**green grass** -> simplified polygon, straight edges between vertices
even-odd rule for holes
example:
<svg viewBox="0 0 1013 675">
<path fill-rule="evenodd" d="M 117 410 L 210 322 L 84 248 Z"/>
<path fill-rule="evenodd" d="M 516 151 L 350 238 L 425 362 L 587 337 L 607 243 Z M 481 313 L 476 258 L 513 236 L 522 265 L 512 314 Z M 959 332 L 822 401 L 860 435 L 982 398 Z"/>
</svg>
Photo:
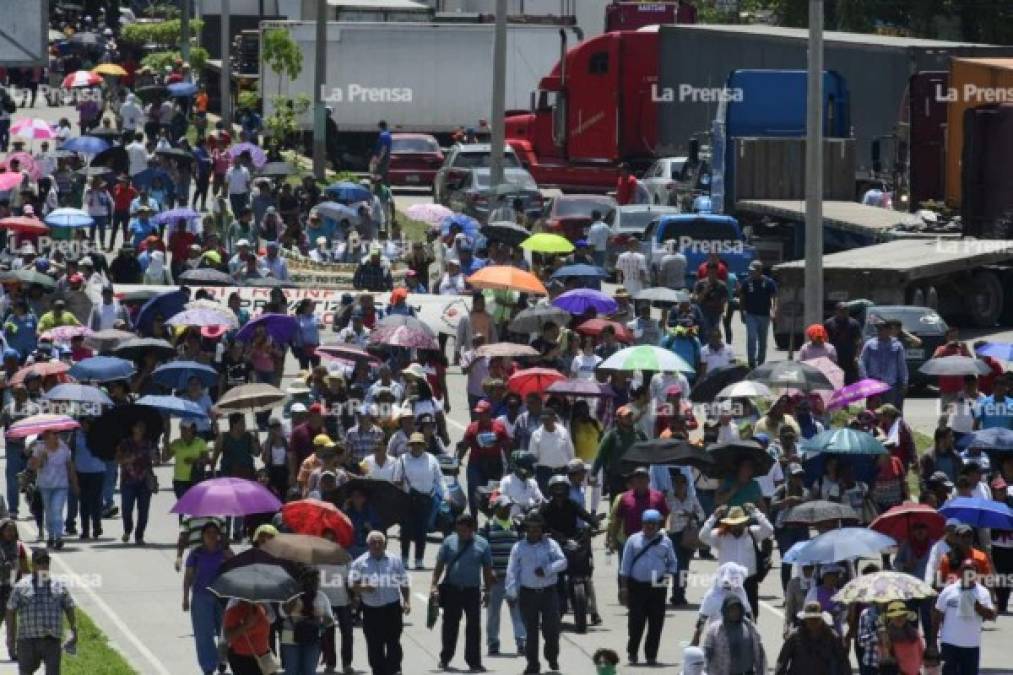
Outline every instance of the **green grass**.
<svg viewBox="0 0 1013 675">
<path fill-rule="evenodd" d="M 110 645 L 107 637 L 79 607 L 76 611 L 78 630 L 78 653 L 73 656 L 63 655 L 61 672 L 67 675 L 95 675 L 99 673 L 103 675 L 139 675 L 137 671 L 130 666 L 121 654 Z"/>
</svg>

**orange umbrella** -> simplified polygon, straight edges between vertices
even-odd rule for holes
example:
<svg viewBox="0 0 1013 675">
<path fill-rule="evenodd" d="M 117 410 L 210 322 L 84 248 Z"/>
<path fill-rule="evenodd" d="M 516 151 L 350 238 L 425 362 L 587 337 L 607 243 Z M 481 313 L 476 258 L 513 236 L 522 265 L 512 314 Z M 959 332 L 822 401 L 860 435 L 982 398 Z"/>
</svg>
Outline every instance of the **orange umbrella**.
<svg viewBox="0 0 1013 675">
<path fill-rule="evenodd" d="M 576 327 L 576 331 L 582 334 L 595 336 L 600 334 L 605 327 L 612 327 L 618 341 L 629 344 L 633 342 L 633 336 L 628 327 L 619 322 L 598 318 L 592 318 L 580 324 Z"/>
<path fill-rule="evenodd" d="M 543 394 L 548 387 L 555 382 L 568 379 L 563 374 L 556 370 L 547 368 L 536 367 L 517 371 L 509 378 L 507 384 L 508 390 L 524 397 L 531 393 Z"/>
<path fill-rule="evenodd" d="M 481 269 L 466 279 L 473 288 L 484 289 L 508 290 L 541 295 L 547 295 L 547 290 L 540 280 L 533 274 L 512 266 L 488 266 Z"/>
</svg>

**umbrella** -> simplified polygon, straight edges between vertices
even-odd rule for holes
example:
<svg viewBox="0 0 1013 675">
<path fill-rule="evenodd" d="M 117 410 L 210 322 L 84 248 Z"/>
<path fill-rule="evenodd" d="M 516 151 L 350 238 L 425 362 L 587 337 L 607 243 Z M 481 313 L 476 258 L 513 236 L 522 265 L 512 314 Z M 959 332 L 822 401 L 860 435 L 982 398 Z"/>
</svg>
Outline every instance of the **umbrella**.
<svg viewBox="0 0 1013 675">
<path fill-rule="evenodd" d="M 611 327 L 618 341 L 628 344 L 633 342 L 634 336 L 627 326 L 621 323 L 601 318 L 594 318 L 583 322 L 576 327 L 576 332 L 587 335 L 598 335 L 607 327 Z"/>
<path fill-rule="evenodd" d="M 67 383 L 55 386 L 43 394 L 43 398 L 52 401 L 79 403 L 92 406 L 112 406 L 113 402 L 103 390 L 95 386 L 73 383 Z"/>
<path fill-rule="evenodd" d="M 508 221 L 496 221 L 482 226 L 481 231 L 488 241 L 500 242 L 513 247 L 517 247 L 532 234 L 524 227 Z"/>
<path fill-rule="evenodd" d="M 281 533 L 273 537 L 260 546 L 261 550 L 280 559 L 312 565 L 333 564 L 344 564 L 350 562 L 350 556 L 341 546 L 334 542 L 318 537 L 308 535 Z"/>
<path fill-rule="evenodd" d="M 129 379 L 136 373 L 135 363 L 122 358 L 107 356 L 95 356 L 83 360 L 73 365 L 68 373 L 78 381 L 103 383 Z"/>
<path fill-rule="evenodd" d="M 110 168 L 102 166 L 89 166 L 78 170 L 74 173 L 88 177 L 103 177 L 108 175 L 114 173 L 114 170 Z"/>
<path fill-rule="evenodd" d="M 989 342 L 975 349 L 977 356 L 989 356 L 1006 361 L 1013 361 L 1013 343 L 999 342 Z"/>
<path fill-rule="evenodd" d="M 860 517 L 849 505 L 822 500 L 815 500 L 796 505 L 786 512 L 784 523 L 788 525 L 812 525 L 829 521 L 839 521 L 843 520 L 858 521 Z"/>
<path fill-rule="evenodd" d="M 688 291 L 671 289 L 666 287 L 650 287 L 642 290 L 635 295 L 635 300 L 650 302 L 659 306 L 667 306 L 684 302 L 689 302 L 691 298 Z"/>
<path fill-rule="evenodd" d="M 231 388 L 218 400 L 215 407 L 221 411 L 244 411 L 261 412 L 269 410 L 274 407 L 285 399 L 285 393 L 273 385 L 261 383 L 252 383 Z"/>
<path fill-rule="evenodd" d="M 40 338 L 47 338 L 55 342 L 61 342 L 68 343 L 74 338 L 80 336 L 87 336 L 93 333 L 88 327 L 77 325 L 79 326 L 59 326 L 44 332 L 40 336 Z"/>
<path fill-rule="evenodd" d="M 153 298 L 164 295 L 167 291 L 148 288 L 118 293 L 117 296 L 122 303 L 134 303 L 142 305 Z"/>
<path fill-rule="evenodd" d="M 62 81 L 62 87 L 66 89 L 92 87 L 102 84 L 102 78 L 97 74 L 90 71 L 80 70 L 67 75 Z"/>
<path fill-rule="evenodd" d="M 234 598 L 251 602 L 273 602 L 284 603 L 302 594 L 302 585 L 286 568 L 279 564 L 253 563 L 232 568 L 219 574 L 207 589 L 221 598 Z"/>
<path fill-rule="evenodd" d="M 610 385 L 590 380 L 582 379 L 569 379 L 557 381 L 551 384 L 546 390 L 546 394 L 554 394 L 583 397 L 595 397 L 614 396 L 615 394 Z"/>
<path fill-rule="evenodd" d="M 42 175 L 42 170 L 38 163 L 32 155 L 27 152 L 20 151 L 8 154 L 3 164 L 8 170 L 16 174 L 21 171 L 27 171 L 32 180 L 38 180 Z M 18 164 L 18 170 L 14 171 L 12 167 L 15 162 Z M 73 148 L 67 148 L 65 142 L 63 150 L 73 150 Z"/>
<path fill-rule="evenodd" d="M 134 186 L 139 189 L 144 188 L 150 188 L 156 179 L 160 180 L 162 184 L 167 186 L 172 184 L 172 180 L 168 173 L 162 169 L 154 168 L 149 168 L 143 170 L 131 177 L 131 181 Z"/>
<path fill-rule="evenodd" d="M 437 340 L 430 327 L 413 317 L 408 317 L 401 315 L 392 315 L 379 322 L 370 334 L 369 339 L 369 344 L 384 344 L 390 346 L 409 348 L 430 349 L 437 349 Z"/>
<path fill-rule="evenodd" d="M 748 383 L 743 381 L 748 371 L 747 367 L 737 364 L 732 364 L 707 371 L 705 377 L 695 384 L 689 396 L 694 402 L 710 402 L 717 398 L 731 398 L 725 395 L 725 391 L 734 387 L 751 392 L 747 394 L 738 394 L 738 396 L 760 396 L 769 394 L 769 390 L 763 385 L 758 383 Z"/>
<path fill-rule="evenodd" d="M 249 142 L 242 142 L 231 146 L 228 151 L 229 157 L 236 159 L 245 153 L 248 153 L 253 163 L 254 167 L 258 168 L 264 166 L 267 162 L 267 158 L 263 149 Z"/>
<path fill-rule="evenodd" d="M 508 378 L 507 385 L 508 390 L 524 397 L 532 393 L 543 394 L 549 385 L 555 382 L 567 379 L 565 375 L 554 369 L 536 367 L 517 371 Z"/>
<path fill-rule="evenodd" d="M 102 127 L 89 131 L 89 135 L 102 139 L 114 145 L 122 139 L 124 133 L 115 129 Z"/>
<path fill-rule="evenodd" d="M 404 213 L 410 219 L 426 223 L 432 226 L 438 226 L 447 218 L 454 214 L 451 210 L 439 204 L 431 203 L 421 203 L 410 206 Z"/>
<path fill-rule="evenodd" d="M 62 149 L 84 154 L 96 155 L 109 148 L 110 144 L 104 140 L 93 136 L 80 136 L 67 141 L 62 145 Z"/>
<path fill-rule="evenodd" d="M 312 208 L 323 218 L 338 222 L 345 220 L 357 222 L 359 218 L 358 212 L 349 206 L 332 201 L 327 201 L 316 205 Z"/>
<path fill-rule="evenodd" d="M 316 348 L 316 354 L 324 357 L 353 362 L 357 361 L 380 362 L 380 359 L 367 351 L 350 344 L 336 344 L 334 345 L 321 345 Z"/>
<path fill-rule="evenodd" d="M 40 235 L 48 232 L 49 228 L 44 222 L 34 217 L 14 216 L 0 219 L 0 229 L 6 229 L 24 235 Z M 31 271 L 29 270 L 19 270 L 14 273 L 20 272 Z"/>
<path fill-rule="evenodd" d="M 22 383 L 27 375 L 34 374 L 44 378 L 51 375 L 58 376 L 64 375 L 69 370 L 70 365 L 61 361 L 49 361 L 38 363 L 24 367 L 15 372 L 14 376 L 10 380 L 8 384 L 13 385 Z"/>
<path fill-rule="evenodd" d="M 180 220 L 188 221 L 200 218 L 200 214 L 191 208 L 184 207 L 181 207 L 161 212 L 152 219 L 156 224 L 162 225 L 173 224 Z"/>
<path fill-rule="evenodd" d="M 146 395 L 136 400 L 136 405 L 149 407 L 157 410 L 162 413 L 177 417 L 194 419 L 207 418 L 207 414 L 196 402 L 178 397 L 166 395 Z"/>
<path fill-rule="evenodd" d="M 824 431 L 801 443 L 800 448 L 807 454 L 829 453 L 851 455 L 880 455 L 888 452 L 884 445 L 870 433 L 850 428 L 844 427 Z"/>
<path fill-rule="evenodd" d="M 463 214 L 456 213 L 445 218 L 440 224 L 441 230 L 441 236 L 448 236 L 452 227 L 457 225 L 468 238 L 474 240 L 480 235 L 480 224 L 475 219 Z"/>
<path fill-rule="evenodd" d="M 128 173 L 129 167 L 129 159 L 125 147 L 117 145 L 109 148 L 97 154 L 89 164 L 93 167 L 108 167 L 118 174 L 124 174 Z"/>
<path fill-rule="evenodd" d="M 178 278 L 179 281 L 186 283 L 211 286 L 232 286 L 236 281 L 228 274 L 212 268 L 199 268 L 185 271 Z"/>
<path fill-rule="evenodd" d="M 36 140 L 49 140 L 55 138 L 55 134 L 52 128 L 48 122 L 42 119 L 34 118 L 25 118 L 14 122 L 10 129 L 10 133 L 15 136 Z"/>
<path fill-rule="evenodd" d="M 352 478 L 337 489 L 334 499 L 339 507 L 345 506 L 353 491 L 361 490 L 364 494 L 369 505 L 375 512 L 380 521 L 379 523 L 370 523 L 372 529 L 378 529 L 383 530 L 402 521 L 404 513 L 411 509 L 408 494 L 396 484 L 387 480 L 368 478 Z"/>
<path fill-rule="evenodd" d="M 189 294 L 185 292 L 176 290 L 167 292 L 153 297 L 142 306 L 135 319 L 135 328 L 141 335 L 150 332 L 155 317 L 160 315 L 165 318 L 172 317 L 182 311 L 185 303 L 189 300 Z"/>
<path fill-rule="evenodd" d="M 299 329 L 298 321 L 295 317 L 284 314 L 265 313 L 247 322 L 235 335 L 235 339 L 241 341 L 248 341 L 252 339 L 256 330 L 262 326 L 275 343 L 282 344 L 287 344 L 295 337 Z"/>
<path fill-rule="evenodd" d="M 608 370 L 635 371 L 674 372 L 693 373 L 694 369 L 680 356 L 669 350 L 649 345 L 641 345 L 623 349 L 617 352 L 600 364 L 598 368 Z"/>
<path fill-rule="evenodd" d="M 230 329 L 238 328 L 238 317 L 229 309 L 222 310 L 209 308 L 197 308 L 195 309 L 184 309 L 172 315 L 165 323 L 169 326 L 225 326 Z"/>
<path fill-rule="evenodd" d="M 257 172 L 259 176 L 268 177 L 287 177 L 296 173 L 296 168 L 287 162 L 279 161 L 268 162 L 263 166 L 259 168 Z"/>
<path fill-rule="evenodd" d="M 962 439 L 965 448 L 974 448 L 990 452 L 996 452 L 1000 453 L 1013 452 L 1013 430 L 999 427 L 993 427 L 991 428 L 979 430 L 972 433 Z"/>
<path fill-rule="evenodd" d="M 945 517 L 929 505 L 909 502 L 895 506 L 880 515 L 869 524 L 869 528 L 900 541 L 907 541 L 912 526 L 916 524 L 925 525 L 928 529 L 928 536 L 930 540 L 936 540 L 942 537 L 945 529 Z"/>
<path fill-rule="evenodd" d="M 352 523 L 334 504 L 314 499 L 303 499 L 286 503 L 281 510 L 283 522 L 295 533 L 322 536 L 328 530 L 333 532 L 338 543 L 346 548 L 354 544 L 354 535 Z"/>
<path fill-rule="evenodd" d="M 49 213 L 45 218 L 45 223 L 52 227 L 66 227 L 70 228 L 85 227 L 94 224 L 94 219 L 81 209 L 69 208 L 59 208 Z"/>
<path fill-rule="evenodd" d="M 145 423 L 145 435 L 152 443 L 157 443 L 163 431 L 163 418 L 159 412 L 149 407 L 132 404 L 114 406 L 107 410 L 93 422 L 87 433 L 88 446 L 96 457 L 108 461 L 114 458 L 116 449 L 122 440 L 130 435 L 132 427 L 138 422 Z"/>
<path fill-rule="evenodd" d="M 826 407 L 830 410 L 844 408 L 851 404 L 890 390 L 890 386 L 878 380 L 870 378 L 865 378 L 854 383 L 843 387 L 835 391 Z"/>
<path fill-rule="evenodd" d="M 9 272 L 0 273 L 0 283 L 16 283 L 30 285 L 37 284 L 46 289 L 51 289 L 55 288 L 56 283 L 54 279 L 48 275 L 29 269 L 22 269 Z"/>
<path fill-rule="evenodd" d="M 622 456 L 621 461 L 634 467 L 652 465 L 691 466 L 705 472 L 710 471 L 713 467 L 714 462 L 713 457 L 702 448 L 680 439 L 653 439 L 634 443 L 627 452 Z"/>
<path fill-rule="evenodd" d="M 618 309 L 618 303 L 611 297 L 600 291 L 583 288 L 579 288 L 562 293 L 551 302 L 555 306 L 561 308 L 574 315 L 579 316 L 593 310 L 599 314 L 609 315 Z"/>
<path fill-rule="evenodd" d="M 826 375 L 815 366 L 795 361 L 779 361 L 762 364 L 747 375 L 747 379 L 761 382 L 772 388 L 779 387 L 785 388 L 790 387 L 801 389 L 805 391 L 820 389 L 833 390 L 835 388 Z"/>
<path fill-rule="evenodd" d="M 281 503 L 269 489 L 255 481 L 230 477 L 221 477 L 203 481 L 190 488 L 176 503 L 169 512 L 197 516 L 242 516 L 261 513 L 274 513 L 282 507 Z M 265 551 L 274 555 L 271 551 L 264 547 Z"/>
<path fill-rule="evenodd" d="M 191 82 L 180 82 L 176 83 L 170 84 L 167 87 L 169 94 L 174 97 L 190 97 L 197 93 L 198 90 L 196 85 Z"/>
<path fill-rule="evenodd" d="M 176 349 L 166 340 L 155 338 L 132 338 L 119 343 L 112 351 L 116 356 L 133 361 L 143 358 L 145 354 L 155 353 L 159 360 L 169 359 L 176 355 Z"/>
<path fill-rule="evenodd" d="M 476 350 L 477 356 L 492 358 L 512 358 L 537 357 L 540 353 L 534 348 L 528 345 L 510 342 L 501 342 L 481 346 Z"/>
<path fill-rule="evenodd" d="M 165 96 L 167 92 L 166 88 L 161 85 L 150 85 L 136 88 L 133 93 L 144 102 L 148 102 Z"/>
<path fill-rule="evenodd" d="M 1013 530 L 1013 511 L 1005 503 L 973 497 L 958 497 L 948 500 L 938 511 L 947 518 L 954 518 L 975 528 L 988 528 L 1004 530 Z"/>
<path fill-rule="evenodd" d="M 169 158 L 177 161 L 181 161 L 189 163 L 194 161 L 195 157 L 192 153 L 180 148 L 166 148 L 168 149 L 157 150 L 156 154 L 160 156 Z"/>
<path fill-rule="evenodd" d="M 467 278 L 466 282 L 473 287 L 479 289 L 509 290 L 538 295 L 546 295 L 547 291 L 537 276 L 516 267 L 495 265 L 482 268 Z"/>
<path fill-rule="evenodd" d="M 43 414 L 38 414 L 27 417 L 12 424 L 6 433 L 7 439 L 21 439 L 41 434 L 47 431 L 53 431 L 60 432 L 74 430 L 80 427 L 79 423 L 71 417 L 65 415 Z"/>
<path fill-rule="evenodd" d="M 118 77 L 126 76 L 129 73 L 121 66 L 114 63 L 103 63 L 91 69 L 91 72 L 102 75 L 106 75 Z"/>
<path fill-rule="evenodd" d="M 5 170 L 0 172 L 0 192 L 7 192 L 15 188 L 21 183 L 22 179 L 20 172 L 13 172 Z"/>
<path fill-rule="evenodd" d="M 982 360 L 964 356 L 945 356 L 947 357 L 933 358 L 928 360 L 918 369 L 921 374 L 936 376 L 988 375 L 991 371 L 988 365 Z"/>
<path fill-rule="evenodd" d="M 85 344 L 90 347 L 100 352 L 105 352 L 110 351 L 122 342 L 132 339 L 136 337 L 133 333 L 116 329 L 107 329 L 98 331 L 85 338 Z"/>
<path fill-rule="evenodd" d="M 742 440 L 713 444 L 706 448 L 714 463 L 711 475 L 717 477 L 729 475 L 737 471 L 739 465 L 746 461 L 751 461 L 755 467 L 754 475 L 766 475 L 774 465 L 775 459 L 761 446 L 756 441 Z"/>
<path fill-rule="evenodd" d="M 826 378 L 832 384 L 832 390 L 836 390 L 842 388 L 845 383 L 845 375 L 843 370 L 834 362 L 825 356 L 814 359 L 803 360 L 801 363 L 817 368 Z M 826 399 L 829 400 L 829 393 Z"/>
<path fill-rule="evenodd" d="M 533 252 L 544 253 L 560 253 L 565 254 L 574 251 L 574 246 L 570 241 L 559 235 L 548 233 L 538 233 L 530 237 L 520 244 L 520 247 Z"/>
<path fill-rule="evenodd" d="M 901 601 L 905 602 L 933 597 L 938 593 L 921 579 L 906 573 L 891 571 L 880 571 L 875 573 L 861 575 L 848 582 L 832 597 L 833 601 L 844 604 L 884 605 L 894 601 Z"/>
<path fill-rule="evenodd" d="M 509 324 L 508 329 L 512 332 L 522 334 L 530 334 L 540 332 L 546 323 L 552 323 L 559 325 L 566 325 L 571 320 L 571 315 L 563 309 L 551 306 L 537 306 L 520 311 Z"/>
<path fill-rule="evenodd" d="M 847 527 L 829 531 L 812 539 L 797 552 L 794 562 L 798 564 L 826 564 L 869 556 L 878 558 L 882 553 L 897 546 L 897 542 L 893 538 L 865 528 Z"/>
<path fill-rule="evenodd" d="M 159 366 L 152 372 L 152 380 L 156 383 L 171 389 L 181 390 L 186 388 L 188 381 L 193 377 L 197 377 L 205 387 L 209 387 L 217 383 L 219 376 L 218 372 L 212 367 L 193 361 L 172 361 Z"/>
<path fill-rule="evenodd" d="M 607 275 L 603 269 L 596 266 L 584 264 L 574 264 L 561 267 L 552 274 L 552 279 L 581 278 L 587 278 L 604 279 Z"/>
</svg>

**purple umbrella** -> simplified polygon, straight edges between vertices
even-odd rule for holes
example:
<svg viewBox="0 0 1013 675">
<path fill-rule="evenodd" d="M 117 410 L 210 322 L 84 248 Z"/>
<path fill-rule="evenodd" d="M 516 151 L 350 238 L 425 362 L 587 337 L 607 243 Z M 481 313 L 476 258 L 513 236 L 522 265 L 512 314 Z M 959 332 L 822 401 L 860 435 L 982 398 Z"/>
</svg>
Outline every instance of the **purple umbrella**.
<svg viewBox="0 0 1013 675">
<path fill-rule="evenodd" d="M 243 142 L 232 146 L 229 150 L 229 154 L 233 159 L 237 158 L 245 152 L 248 152 L 255 167 L 259 168 L 263 166 L 267 163 L 267 158 L 265 152 L 260 147 L 248 142 Z"/>
<path fill-rule="evenodd" d="M 287 344 L 294 338 L 298 330 L 298 322 L 294 317 L 283 314 L 268 313 L 251 320 L 247 323 L 236 333 L 235 338 L 240 341 L 248 341 L 252 339 L 254 332 L 258 327 L 263 326 L 270 337 L 278 344 Z"/>
<path fill-rule="evenodd" d="M 369 337 L 369 344 L 380 344 L 395 347 L 425 349 L 434 349 L 438 348 L 437 340 L 430 334 L 419 328 L 408 325 L 378 325 L 371 333 Z"/>
<path fill-rule="evenodd" d="M 555 382 L 550 385 L 546 390 L 546 394 L 555 394 L 586 397 L 593 397 L 614 396 L 614 391 L 610 385 L 589 380 L 575 379 L 568 379 Z"/>
<path fill-rule="evenodd" d="M 280 509 L 282 504 L 268 489 L 255 481 L 229 477 L 223 477 L 204 481 L 190 488 L 174 505 L 170 512 L 200 517 L 219 516 L 242 516 L 261 513 L 274 513 Z"/>
<path fill-rule="evenodd" d="M 878 380 L 870 378 L 866 378 L 837 390 L 832 395 L 827 405 L 828 409 L 833 409 L 844 408 L 850 404 L 872 396 L 880 394 L 890 390 L 890 386 Z"/>
<path fill-rule="evenodd" d="M 618 305 L 614 299 L 604 293 L 591 289 L 582 288 L 565 292 L 557 297 L 552 304 L 557 307 L 577 316 L 585 314 L 591 308 L 599 314 L 606 315 L 613 313 L 618 309 Z"/>
<path fill-rule="evenodd" d="M 200 217 L 200 214 L 191 208 L 181 207 L 159 213 L 152 221 L 160 225 L 172 224 L 179 220 L 189 221 Z"/>
</svg>

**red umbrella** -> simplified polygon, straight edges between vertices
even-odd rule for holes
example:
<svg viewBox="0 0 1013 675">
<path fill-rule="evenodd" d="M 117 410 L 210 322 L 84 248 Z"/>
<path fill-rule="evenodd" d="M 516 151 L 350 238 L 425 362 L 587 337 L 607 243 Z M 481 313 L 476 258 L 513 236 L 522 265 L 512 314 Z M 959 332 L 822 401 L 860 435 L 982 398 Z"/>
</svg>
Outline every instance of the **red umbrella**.
<svg viewBox="0 0 1013 675">
<path fill-rule="evenodd" d="M 50 229 L 45 223 L 38 219 L 29 217 L 17 216 L 0 219 L 0 229 L 7 229 L 25 235 L 38 235 L 47 233 Z"/>
<path fill-rule="evenodd" d="M 337 543 L 346 548 L 350 547 L 354 543 L 353 526 L 348 517 L 333 504 L 315 499 L 305 499 L 286 503 L 281 510 L 283 522 L 296 533 L 309 535 L 320 536 L 327 530 L 334 532 Z"/>
<path fill-rule="evenodd" d="M 9 383 L 12 385 L 22 383 L 27 375 L 34 372 L 43 378 L 50 375 L 55 375 L 69 378 L 66 374 L 71 365 L 61 361 L 47 361 L 27 366 L 15 372 Z"/>
<path fill-rule="evenodd" d="M 609 326 L 613 328 L 615 332 L 617 340 L 624 343 L 633 343 L 633 336 L 630 330 L 624 325 L 618 322 L 600 318 L 594 318 L 584 322 L 577 326 L 576 331 L 582 334 L 595 336 L 600 334 L 605 327 Z"/>
<path fill-rule="evenodd" d="M 928 535 L 930 540 L 936 540 L 942 537 L 945 529 L 945 517 L 933 508 L 925 504 L 913 503 L 904 503 L 891 508 L 871 522 L 869 528 L 873 530 L 889 536 L 900 542 L 907 541 L 912 524 L 920 523 L 928 526 Z"/>
<path fill-rule="evenodd" d="M 507 385 L 509 390 L 523 397 L 531 393 L 543 394 L 548 387 L 555 382 L 568 379 L 557 370 L 537 367 L 518 371 L 509 378 Z"/>
</svg>

